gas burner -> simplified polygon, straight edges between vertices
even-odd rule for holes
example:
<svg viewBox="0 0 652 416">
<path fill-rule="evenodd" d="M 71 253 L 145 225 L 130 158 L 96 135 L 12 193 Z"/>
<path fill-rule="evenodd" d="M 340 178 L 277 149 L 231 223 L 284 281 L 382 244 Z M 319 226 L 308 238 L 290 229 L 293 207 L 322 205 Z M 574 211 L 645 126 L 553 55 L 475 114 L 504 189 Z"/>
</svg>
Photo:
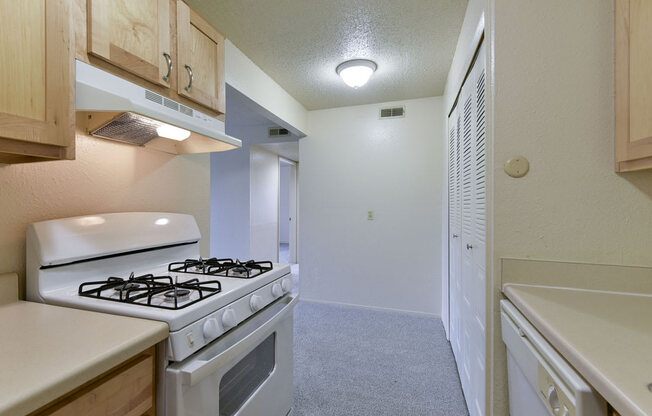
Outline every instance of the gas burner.
<svg viewBox="0 0 652 416">
<path fill-rule="evenodd" d="M 243 265 L 237 265 L 239 266 L 235 266 L 230 269 L 231 272 L 241 274 L 247 273 L 250 269 Z M 237 261 L 235 261 L 239 264 L 241 262 Z"/>
<path fill-rule="evenodd" d="M 217 274 L 229 277 L 247 279 L 256 277 L 268 271 L 272 270 L 273 266 L 271 262 L 259 262 L 252 260 L 247 261 L 243 263 L 237 259 L 234 261 L 222 265 L 224 274 Z"/>
<path fill-rule="evenodd" d="M 215 280 L 201 282 L 196 278 L 183 282 L 179 282 L 170 276 L 155 276 L 151 274 L 136 277 L 132 274 L 126 279 L 111 276 L 107 280 L 81 283 L 77 292 L 80 296 L 153 307 L 165 309 L 181 309 L 203 300 L 221 291 L 221 285 L 219 281 Z"/>
<path fill-rule="evenodd" d="M 228 258 L 220 259 L 215 258 L 205 259 L 200 258 L 198 259 L 188 259 L 182 262 L 176 262 L 169 264 L 168 269 L 171 272 L 176 272 L 197 274 L 215 276 L 248 279 L 259 276 L 266 272 L 273 270 L 272 262 L 266 261 L 259 262 L 252 260 L 244 262 Z"/>
<path fill-rule="evenodd" d="M 133 289 L 135 289 L 141 287 L 141 285 L 137 283 L 129 282 L 117 286 L 113 288 L 116 292 L 120 292 L 127 291 Z"/>
<path fill-rule="evenodd" d="M 193 266 L 195 271 L 203 271 L 207 266 L 207 260 L 203 259 L 200 257 L 194 266 Z"/>
<path fill-rule="evenodd" d="M 166 302 L 185 301 L 189 299 L 191 291 L 187 289 L 180 289 L 176 288 L 168 291 L 163 294 Z"/>
<path fill-rule="evenodd" d="M 207 271 L 212 267 L 220 267 L 223 262 L 233 261 L 229 259 L 220 259 L 214 258 L 204 259 L 200 257 L 199 259 L 188 259 L 182 262 L 178 262 L 170 263 L 168 267 L 168 271 L 175 272 L 188 273 L 205 275 L 206 274 L 213 274 Z"/>
</svg>

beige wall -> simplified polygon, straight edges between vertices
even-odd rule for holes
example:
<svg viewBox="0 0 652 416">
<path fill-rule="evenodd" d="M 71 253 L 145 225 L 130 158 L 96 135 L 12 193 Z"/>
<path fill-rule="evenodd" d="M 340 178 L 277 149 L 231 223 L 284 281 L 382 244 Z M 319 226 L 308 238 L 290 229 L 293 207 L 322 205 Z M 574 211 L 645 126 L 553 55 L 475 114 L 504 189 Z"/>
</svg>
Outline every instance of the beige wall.
<svg viewBox="0 0 652 416">
<path fill-rule="evenodd" d="M 494 300 L 498 300 L 500 287 L 500 257 L 515 257 L 652 266 L 652 171 L 623 174 L 614 174 L 613 149 L 614 132 L 613 77 L 613 0 L 557 0 L 543 1 L 495 0 L 494 43 L 495 65 L 494 130 Z M 494 331 L 496 402 L 504 398 L 501 394 L 505 381 L 505 351 L 498 331 Z M 531 172 L 522 179 L 509 178 L 501 169 L 505 160 L 520 153 L 530 160 Z M 506 408 L 497 402 L 495 415 L 506 415 Z M 494 327 L 499 328 L 498 310 L 494 307 Z"/>
<path fill-rule="evenodd" d="M 202 255 L 207 256 L 209 243 L 210 159 L 208 154 L 178 156 L 125 144 L 78 135 L 77 140 L 77 159 L 73 161 L 60 161 L 15 165 L 0 165 L 0 273 L 14 271 L 19 273 L 21 281 L 21 297 L 24 298 L 25 232 L 28 223 L 43 220 L 89 214 L 126 211 L 162 211 L 192 214 L 197 219 L 202 235 Z"/>
</svg>

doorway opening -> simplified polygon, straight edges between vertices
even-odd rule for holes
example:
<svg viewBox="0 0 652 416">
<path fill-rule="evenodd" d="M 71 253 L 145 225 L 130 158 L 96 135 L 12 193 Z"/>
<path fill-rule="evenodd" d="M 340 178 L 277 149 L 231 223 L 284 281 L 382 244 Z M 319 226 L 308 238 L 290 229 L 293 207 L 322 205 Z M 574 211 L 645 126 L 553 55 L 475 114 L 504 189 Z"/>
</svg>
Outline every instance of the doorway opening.
<svg viewBox="0 0 652 416">
<path fill-rule="evenodd" d="M 280 169 L 279 222 L 279 262 L 289 264 L 297 264 L 297 163 L 281 157 L 279 160 Z"/>
</svg>

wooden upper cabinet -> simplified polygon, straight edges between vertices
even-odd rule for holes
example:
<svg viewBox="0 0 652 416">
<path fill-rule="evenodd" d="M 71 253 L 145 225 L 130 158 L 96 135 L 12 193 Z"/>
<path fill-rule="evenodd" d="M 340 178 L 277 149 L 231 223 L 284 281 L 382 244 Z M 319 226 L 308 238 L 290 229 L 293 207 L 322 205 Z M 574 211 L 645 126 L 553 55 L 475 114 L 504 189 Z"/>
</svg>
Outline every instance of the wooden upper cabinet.
<svg viewBox="0 0 652 416">
<path fill-rule="evenodd" d="M 88 53 L 98 57 L 151 82 L 168 87 L 173 67 L 170 46 L 170 0 L 87 0 L 87 27 Z"/>
<path fill-rule="evenodd" d="M 616 172 L 628 171 L 652 168 L 652 2 L 648 0 L 615 0 L 615 96 L 616 122 L 615 140 Z"/>
<path fill-rule="evenodd" d="M 74 107 L 75 91 L 74 68 L 74 35 L 70 0 L 36 0 L 28 1 L 0 0 L 0 131 L 0 163 L 11 163 L 74 158 Z"/>
<path fill-rule="evenodd" d="M 225 113 L 224 45 L 225 37 L 193 10 L 180 0 L 177 0 L 177 24 L 178 78 L 177 88 L 179 94 L 220 113 Z"/>
</svg>

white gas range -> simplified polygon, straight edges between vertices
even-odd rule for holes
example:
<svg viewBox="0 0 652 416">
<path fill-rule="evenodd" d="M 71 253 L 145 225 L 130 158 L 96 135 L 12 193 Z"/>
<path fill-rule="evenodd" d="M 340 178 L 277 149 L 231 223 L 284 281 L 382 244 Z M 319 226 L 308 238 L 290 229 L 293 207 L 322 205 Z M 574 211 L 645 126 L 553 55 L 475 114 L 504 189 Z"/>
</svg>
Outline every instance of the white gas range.
<svg viewBox="0 0 652 416">
<path fill-rule="evenodd" d="M 270 262 L 240 261 L 229 259 L 201 259 L 199 255 L 200 232 L 193 217 L 185 214 L 137 212 L 96 215 L 53 220 L 30 224 L 27 233 L 27 299 L 52 304 L 168 322 L 170 330 L 167 344 L 158 348 L 158 413 L 166 415 L 245 415 L 284 416 L 292 412 L 292 310 L 299 298 L 291 295 L 292 283 L 289 266 Z"/>
</svg>

